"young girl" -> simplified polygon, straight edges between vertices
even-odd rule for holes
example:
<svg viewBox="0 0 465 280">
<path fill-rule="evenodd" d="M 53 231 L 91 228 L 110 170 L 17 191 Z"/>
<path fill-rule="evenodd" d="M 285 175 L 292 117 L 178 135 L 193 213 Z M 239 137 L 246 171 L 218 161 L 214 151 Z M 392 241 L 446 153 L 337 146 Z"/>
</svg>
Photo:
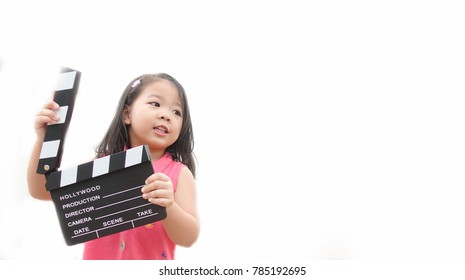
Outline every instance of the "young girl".
<svg viewBox="0 0 465 280">
<path fill-rule="evenodd" d="M 147 178 L 141 190 L 143 198 L 154 204 L 166 207 L 168 217 L 161 221 L 89 241 L 84 244 L 83 259 L 174 259 L 176 245 L 189 247 L 197 240 L 200 227 L 196 208 L 195 165 L 193 153 L 193 133 L 187 98 L 184 89 L 178 81 L 169 75 L 162 73 L 142 75 L 131 81 L 122 94 L 114 117 L 106 134 L 96 149 L 96 157 L 113 154 L 130 148 L 145 144 L 149 146 L 155 173 Z M 37 138 L 30 160 L 27 175 L 29 192 L 36 199 L 51 200 L 50 193 L 45 190 L 45 176 L 36 173 L 40 153 L 47 125 L 58 122 L 58 117 L 54 111 L 60 106 L 52 100 L 46 103 L 35 119 L 35 127 Z"/>
</svg>

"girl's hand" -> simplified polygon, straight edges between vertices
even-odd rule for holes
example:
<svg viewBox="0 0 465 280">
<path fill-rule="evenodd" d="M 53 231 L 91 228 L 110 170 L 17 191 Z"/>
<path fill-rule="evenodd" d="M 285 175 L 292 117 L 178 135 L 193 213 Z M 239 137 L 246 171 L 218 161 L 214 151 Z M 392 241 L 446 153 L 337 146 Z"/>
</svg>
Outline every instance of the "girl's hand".
<svg viewBox="0 0 465 280">
<path fill-rule="evenodd" d="M 172 205 L 174 201 L 174 197 L 173 186 L 171 179 L 166 175 L 162 173 L 155 173 L 149 176 L 145 182 L 146 185 L 141 189 L 142 193 L 143 193 L 142 197 L 150 202 L 167 208 Z"/>
<path fill-rule="evenodd" d="M 59 119 L 58 115 L 53 111 L 59 109 L 59 105 L 55 102 L 53 100 L 49 100 L 48 102 L 44 104 L 43 108 L 37 113 L 35 118 L 34 125 L 38 138 L 43 138 L 45 135 L 47 125 L 52 124 L 56 124 Z"/>
</svg>

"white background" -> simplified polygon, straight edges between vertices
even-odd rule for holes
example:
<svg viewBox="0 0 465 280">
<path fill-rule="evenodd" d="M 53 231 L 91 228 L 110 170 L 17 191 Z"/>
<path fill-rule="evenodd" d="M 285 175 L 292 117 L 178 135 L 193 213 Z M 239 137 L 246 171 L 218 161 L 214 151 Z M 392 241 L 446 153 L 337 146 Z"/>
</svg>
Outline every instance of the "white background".
<svg viewBox="0 0 465 280">
<path fill-rule="evenodd" d="M 81 84 L 63 156 L 62 168 L 92 160 L 94 146 L 100 141 L 112 118 L 119 97 L 128 81 L 143 73 L 166 72 L 178 79 L 187 91 L 194 126 L 195 150 L 198 160 L 198 200 L 202 229 L 198 242 L 191 248 L 178 248 L 178 260 L 275 260 L 279 259 L 432 260 L 463 259 L 465 250 L 464 202 L 465 106 L 465 4 L 460 1 L 123 1 L 68 2 L 64 1 L 0 1 L 0 82 L 2 128 L 0 174 L 0 257 L 4 259 L 51 260 L 81 259 L 82 246 L 65 246 L 52 202 L 35 201 L 27 195 L 26 166 L 35 136 L 33 125 L 34 115 L 49 97 L 60 65 L 82 71 Z"/>
</svg>

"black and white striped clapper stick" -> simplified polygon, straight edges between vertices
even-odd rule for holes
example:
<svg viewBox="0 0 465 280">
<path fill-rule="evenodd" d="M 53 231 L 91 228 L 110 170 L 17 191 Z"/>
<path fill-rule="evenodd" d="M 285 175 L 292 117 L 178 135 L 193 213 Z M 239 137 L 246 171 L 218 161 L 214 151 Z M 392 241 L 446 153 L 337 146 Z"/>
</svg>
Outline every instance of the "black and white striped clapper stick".
<svg viewBox="0 0 465 280">
<path fill-rule="evenodd" d="M 59 104 L 59 108 L 56 112 L 59 117 L 59 121 L 55 124 L 47 125 L 46 132 L 40 154 L 38 167 L 37 168 L 37 173 L 44 174 L 55 171 L 59 168 L 61 161 L 65 137 L 68 129 L 74 107 L 75 100 L 78 90 L 81 74 L 80 72 L 69 68 L 63 67 L 59 75 L 57 83 L 55 88 L 54 101 Z"/>
</svg>

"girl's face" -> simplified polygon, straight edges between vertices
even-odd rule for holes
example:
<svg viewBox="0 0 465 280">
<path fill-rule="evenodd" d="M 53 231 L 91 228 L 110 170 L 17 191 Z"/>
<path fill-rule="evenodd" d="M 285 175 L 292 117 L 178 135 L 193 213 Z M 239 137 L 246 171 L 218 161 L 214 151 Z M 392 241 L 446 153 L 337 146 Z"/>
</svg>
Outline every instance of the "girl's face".
<svg viewBox="0 0 465 280">
<path fill-rule="evenodd" d="M 131 105 L 126 107 L 123 118 L 125 124 L 128 125 L 128 130 L 132 148 L 139 145 L 147 144 L 152 152 L 158 152 L 159 157 L 165 152 L 166 148 L 173 144 L 179 137 L 182 125 L 182 119 L 181 102 L 177 88 L 168 81 L 164 80 L 160 80 L 147 85 Z"/>
</svg>

